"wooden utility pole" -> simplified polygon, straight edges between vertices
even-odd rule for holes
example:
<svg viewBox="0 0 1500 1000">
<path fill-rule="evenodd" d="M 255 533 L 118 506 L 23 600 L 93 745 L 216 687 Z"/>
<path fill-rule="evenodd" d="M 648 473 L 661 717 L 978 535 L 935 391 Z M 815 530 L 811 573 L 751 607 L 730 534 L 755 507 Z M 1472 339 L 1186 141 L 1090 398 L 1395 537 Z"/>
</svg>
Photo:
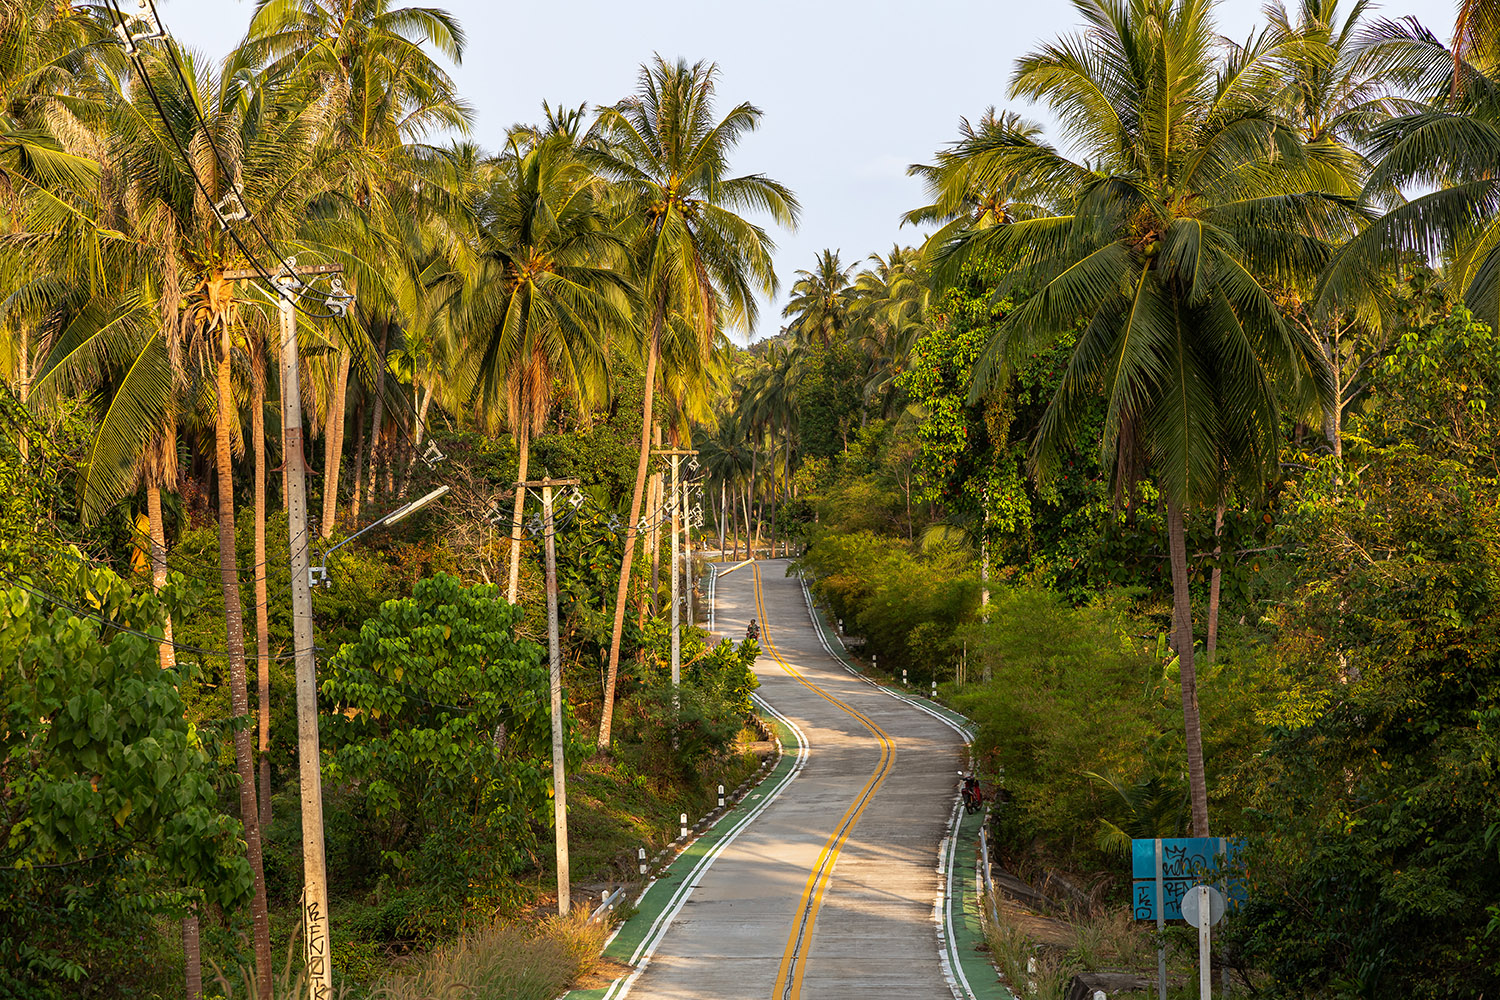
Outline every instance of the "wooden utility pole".
<svg viewBox="0 0 1500 1000">
<path fill-rule="evenodd" d="M 311 1000 L 330 1000 L 333 996 L 318 723 L 317 689 L 310 578 L 310 536 L 307 524 L 305 472 L 298 349 L 295 331 L 295 297 L 299 276 L 341 274 L 341 265 L 297 266 L 292 257 L 274 278 L 279 299 L 281 392 L 293 618 L 298 728 L 298 753 L 305 883 L 302 901 L 307 981 Z M 237 280 L 263 277 L 258 270 L 228 270 L 223 277 Z"/>
<path fill-rule="evenodd" d="M 545 479 L 516 483 L 517 490 L 540 487 L 543 513 L 549 655 L 556 842 L 558 903 L 559 914 L 566 917 L 570 908 L 570 885 L 561 684 L 561 664 L 555 543 L 555 528 L 552 509 L 554 487 L 577 487 L 582 482 L 578 479 Z"/>
</svg>

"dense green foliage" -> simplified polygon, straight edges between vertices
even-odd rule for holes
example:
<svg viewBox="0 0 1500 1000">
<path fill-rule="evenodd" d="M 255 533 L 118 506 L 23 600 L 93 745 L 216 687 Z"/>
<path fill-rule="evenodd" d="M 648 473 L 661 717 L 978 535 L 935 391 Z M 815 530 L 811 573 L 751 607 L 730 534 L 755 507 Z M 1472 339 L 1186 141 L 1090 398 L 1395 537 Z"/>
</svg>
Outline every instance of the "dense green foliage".
<svg viewBox="0 0 1500 1000">
<path fill-rule="evenodd" d="M 533 826 L 544 817 L 551 781 L 551 742 L 545 649 L 512 633 L 521 611 L 496 596 L 495 587 L 464 588 L 455 578 L 440 574 L 417 583 L 410 598 L 387 601 L 330 663 L 320 690 L 332 708 L 323 723 L 327 779 L 350 795 L 346 806 L 363 815 L 370 882 L 350 888 L 371 888 L 376 877 L 386 883 L 385 894 L 401 914 L 395 930 L 402 935 L 429 938 L 480 900 L 493 906 L 514 891 L 512 878 L 538 851 Z"/>
<path fill-rule="evenodd" d="M 142 935 L 150 936 L 153 918 L 204 905 L 234 907 L 249 890 L 249 874 L 243 856 L 235 857 L 240 825 L 221 811 L 216 782 L 223 780 L 207 749 L 205 734 L 185 717 L 176 674 L 160 670 L 155 642 L 165 610 L 184 607 L 187 583 L 179 577 L 159 597 L 140 593 L 110 571 L 76 563 L 56 568 L 49 585 L 65 589 L 78 611 L 42 601 L 24 577 L 0 589 L 0 702 L 5 714 L 0 727 L 0 827 L 8 832 L 0 848 L 0 996 L 32 997 L 109 995 L 124 983 L 151 984 L 160 974 L 156 958 L 139 944 Z"/>
</svg>

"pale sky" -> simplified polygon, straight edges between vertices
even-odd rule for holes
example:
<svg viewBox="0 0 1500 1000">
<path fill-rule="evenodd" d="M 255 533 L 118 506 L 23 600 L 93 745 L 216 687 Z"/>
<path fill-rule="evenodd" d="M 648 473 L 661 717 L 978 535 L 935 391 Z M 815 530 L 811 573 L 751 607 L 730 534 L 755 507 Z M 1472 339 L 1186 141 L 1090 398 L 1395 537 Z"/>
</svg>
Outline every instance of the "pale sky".
<svg viewBox="0 0 1500 1000">
<path fill-rule="evenodd" d="M 825 0 L 679 3 L 566 0 L 553 4 L 495 2 L 491 0 L 406 0 L 407 4 L 444 7 L 459 19 L 468 37 L 462 65 L 451 68 L 460 91 L 476 110 L 475 142 L 497 150 L 509 125 L 540 120 L 543 99 L 557 106 L 610 104 L 633 92 L 640 65 L 652 57 L 707 59 L 720 65 L 719 108 L 749 100 L 764 112 L 761 129 L 743 141 L 733 165 L 739 173 L 764 173 L 791 187 L 804 207 L 798 232 L 773 231 L 782 294 L 762 308 L 756 337 L 776 333 L 786 292 L 798 269 L 811 269 L 823 247 L 837 250 L 846 264 L 901 244 L 920 243 L 917 231 L 898 228 L 901 213 L 924 202 L 921 184 L 904 174 L 908 163 L 929 162 L 937 149 L 956 138 L 959 117 L 977 118 L 991 103 L 1005 109 L 1007 81 L 1016 58 L 1078 27 L 1080 18 L 1064 0 L 1036 0 L 831 3 Z M 241 39 L 255 5 L 252 0 L 157 0 L 162 19 L 175 37 L 217 59 Z M 1451 34 L 1455 0 L 1387 0 L 1376 16 L 1416 16 L 1442 38 Z M 1220 0 L 1219 32 L 1242 41 L 1261 22 L 1261 0 Z M 1046 120 L 1038 110 L 1010 104 L 1028 116 Z"/>
</svg>

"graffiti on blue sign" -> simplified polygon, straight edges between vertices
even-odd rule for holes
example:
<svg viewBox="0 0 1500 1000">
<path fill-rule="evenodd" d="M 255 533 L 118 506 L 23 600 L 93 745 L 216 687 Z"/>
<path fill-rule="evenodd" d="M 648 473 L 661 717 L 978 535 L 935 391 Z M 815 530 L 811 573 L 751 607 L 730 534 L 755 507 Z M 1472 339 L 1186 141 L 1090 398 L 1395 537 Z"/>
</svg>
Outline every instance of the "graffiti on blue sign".
<svg viewBox="0 0 1500 1000">
<path fill-rule="evenodd" d="M 1183 896 L 1191 886 L 1204 882 L 1215 885 L 1224 895 L 1231 909 L 1246 900 L 1244 884 L 1221 870 L 1233 864 L 1243 846 L 1241 840 L 1226 838 L 1165 838 L 1160 840 L 1135 838 L 1132 842 L 1133 911 L 1136 920 L 1158 920 L 1158 885 L 1165 905 L 1162 915 L 1165 920 L 1182 920 L 1181 903 Z"/>
</svg>

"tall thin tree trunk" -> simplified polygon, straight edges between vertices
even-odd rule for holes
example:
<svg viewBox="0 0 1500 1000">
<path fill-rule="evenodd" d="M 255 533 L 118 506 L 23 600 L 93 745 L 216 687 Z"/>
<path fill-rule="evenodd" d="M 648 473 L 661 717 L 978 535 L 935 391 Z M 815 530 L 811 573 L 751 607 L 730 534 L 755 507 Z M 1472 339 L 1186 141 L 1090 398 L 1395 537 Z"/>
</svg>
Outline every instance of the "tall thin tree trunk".
<svg viewBox="0 0 1500 1000">
<path fill-rule="evenodd" d="M 1222 555 L 1222 547 L 1221 538 L 1225 513 L 1225 504 L 1222 499 L 1216 506 L 1214 532 L 1215 536 L 1214 563 L 1211 573 L 1209 602 L 1207 623 L 1206 658 L 1211 665 L 1216 660 L 1217 634 L 1219 619 L 1222 568 L 1220 562 Z"/>
<path fill-rule="evenodd" d="M 366 400 L 362 395 L 356 406 L 354 432 L 356 452 L 354 467 L 354 478 L 351 497 L 350 520 L 353 525 L 358 523 L 362 500 L 362 489 L 364 481 L 364 464 L 366 456 L 366 440 L 364 431 L 366 419 Z"/>
<path fill-rule="evenodd" d="M 148 480 L 146 492 L 153 590 L 160 591 L 166 582 L 167 568 L 163 512 L 160 486 Z M 158 647 L 160 667 L 164 670 L 175 670 L 175 651 L 173 645 L 173 628 L 171 615 L 167 612 L 163 624 L 164 641 Z"/>
<path fill-rule="evenodd" d="M 660 571 L 661 567 L 660 550 L 662 514 L 665 506 L 663 473 L 657 472 L 651 476 L 651 490 L 648 504 L 650 511 L 648 518 L 650 524 L 647 547 L 650 554 L 650 583 L 649 598 L 651 615 L 658 613 L 660 602 Z M 662 432 L 659 426 L 652 430 L 656 449 L 662 448 Z"/>
<path fill-rule="evenodd" d="M 333 388 L 333 395 L 325 427 L 324 491 L 320 538 L 329 538 L 336 519 L 339 483 L 342 461 L 347 385 L 352 353 L 347 344 L 342 350 Z"/>
<path fill-rule="evenodd" d="M 741 530 L 738 524 L 738 488 L 731 488 L 729 492 L 728 509 L 730 531 L 733 538 L 733 560 L 738 562 L 741 554 Z"/>
<path fill-rule="evenodd" d="M 519 579 L 519 562 L 521 545 L 522 521 L 524 510 L 525 488 L 518 485 L 516 489 L 511 529 L 510 561 L 507 594 L 507 599 L 512 605 L 517 602 Z M 518 469 L 518 482 L 524 482 L 527 477 L 529 458 L 529 433 L 524 429 L 517 435 L 519 448 Z"/>
<path fill-rule="evenodd" d="M 418 409 L 414 444 L 404 472 L 399 498 L 404 499 L 407 493 L 416 461 L 423 455 L 424 434 L 428 412 L 434 395 L 435 381 L 429 382 Z"/>
<path fill-rule="evenodd" d="M 758 482 L 759 469 L 758 462 L 758 446 L 752 438 L 751 450 L 752 462 L 750 478 L 746 488 L 747 504 L 747 538 L 752 538 L 749 551 L 750 557 L 755 557 L 754 541 L 758 541 L 760 530 L 760 518 L 754 517 L 755 493 Z"/>
<path fill-rule="evenodd" d="M 225 318 L 217 380 L 218 399 L 216 429 L 216 454 L 220 563 L 230 671 L 231 711 L 236 718 L 244 718 L 249 712 L 241 600 L 237 561 L 230 430 L 232 423 L 232 394 L 228 322 Z M 240 811 L 253 883 L 252 932 L 259 1000 L 272 1000 L 272 975 L 267 901 L 250 729 L 241 726 L 234 731 L 235 762 L 239 780 Z"/>
<path fill-rule="evenodd" d="M 148 481 L 146 491 L 153 590 L 160 592 L 166 581 L 167 569 L 165 537 L 160 488 L 156 483 Z M 181 927 L 184 955 L 185 993 L 187 1000 L 199 1000 L 202 996 L 202 977 L 199 923 L 196 911 L 191 911 L 181 919 Z M 175 669 L 175 655 L 172 619 L 169 611 L 163 619 L 163 641 L 158 647 L 160 667 L 165 671 Z"/>
<path fill-rule="evenodd" d="M 790 421 L 788 417 L 784 427 L 784 433 L 785 473 L 790 497 L 795 500 L 795 493 L 793 489 L 792 458 L 792 438 Z M 782 554 L 789 555 L 789 548 Z M 790 538 L 784 543 L 789 546 Z"/>
<path fill-rule="evenodd" d="M 1193 653 L 1193 633 L 1183 512 L 1170 498 L 1167 503 L 1168 513 L 1169 543 L 1174 602 L 1175 645 L 1179 661 L 1193 831 L 1193 836 L 1204 837 L 1210 836 L 1203 752 Z"/>
<path fill-rule="evenodd" d="M 769 498 L 770 514 L 769 523 L 770 557 L 775 558 L 777 554 L 777 525 L 776 521 L 778 478 L 776 464 L 776 447 L 774 437 L 774 424 L 769 424 L 768 439 Z"/>
<path fill-rule="evenodd" d="M 268 829 L 272 817 L 271 775 L 269 756 L 270 712 L 270 684 L 266 524 L 267 518 L 265 404 L 266 359 L 264 346 L 253 348 L 252 363 L 252 437 L 254 456 L 253 503 L 254 509 L 254 590 L 256 622 L 258 709 L 259 817 L 262 830 Z"/>
<path fill-rule="evenodd" d="M 721 480 L 721 486 L 718 515 L 719 533 L 719 542 L 720 558 L 722 559 L 724 552 L 726 537 L 726 515 L 725 506 L 726 482 Z"/>
<path fill-rule="evenodd" d="M 758 526 L 752 526 L 751 485 L 748 481 L 744 488 L 743 495 L 745 522 L 746 557 L 751 559 L 755 558 L 755 543 L 758 532 Z"/>
<path fill-rule="evenodd" d="M 16 382 L 17 398 L 23 408 L 27 406 L 29 398 L 30 378 L 29 355 L 30 348 L 29 325 L 25 319 L 19 323 L 19 333 L 17 349 L 17 363 Z M 23 463 L 29 460 L 29 438 L 25 433 L 21 433 L 18 438 L 20 457 Z M 13 232 L 19 232 L 18 216 L 13 216 Z"/>
<path fill-rule="evenodd" d="M 610 746 L 613 710 L 620 652 L 636 532 L 649 462 L 654 393 L 663 318 L 658 311 L 653 326 L 646 365 L 641 436 L 637 472 L 622 559 L 608 665 L 597 745 L 603 751 Z"/>
<path fill-rule="evenodd" d="M 385 359 L 390 325 L 389 320 L 381 319 L 381 337 L 378 354 L 375 360 L 374 401 L 369 450 L 369 477 L 367 503 L 373 506 L 377 485 L 376 464 L 380 438 L 383 431 Z"/>
</svg>

